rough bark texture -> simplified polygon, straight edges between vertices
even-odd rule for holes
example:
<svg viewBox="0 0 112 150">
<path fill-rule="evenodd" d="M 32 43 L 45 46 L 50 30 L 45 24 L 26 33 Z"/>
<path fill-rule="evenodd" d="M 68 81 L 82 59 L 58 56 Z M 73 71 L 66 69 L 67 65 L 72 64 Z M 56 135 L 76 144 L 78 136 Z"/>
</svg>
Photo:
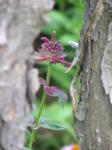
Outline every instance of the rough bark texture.
<svg viewBox="0 0 112 150">
<path fill-rule="evenodd" d="M 35 93 L 38 89 L 38 82 L 37 78 L 38 72 L 32 68 L 32 62 L 29 61 L 29 54 L 33 51 L 32 45 L 33 41 L 40 31 L 41 26 L 48 21 L 47 13 L 53 6 L 53 1 L 51 0 L 0 0 L 0 150 L 22 150 L 24 143 L 24 125 L 23 121 L 25 118 L 27 113 L 30 109 L 30 105 L 29 101 L 33 98 Z M 35 83 L 35 85 L 32 84 Z"/>
<path fill-rule="evenodd" d="M 77 107 L 76 116 L 76 122 L 77 130 L 79 138 L 80 149 L 83 150 L 112 150 L 112 106 L 110 101 L 112 98 L 112 43 L 112 1 L 110 0 L 106 0 L 104 3 L 104 7 L 103 12 L 93 31 L 90 34 L 85 52 L 86 53 L 84 58 L 83 67 L 83 71 L 81 85 L 81 99 Z M 97 0 L 85 0 L 85 18 L 84 29 L 82 35 L 84 34 L 86 27 L 90 21 L 93 12 L 97 3 Z"/>
</svg>

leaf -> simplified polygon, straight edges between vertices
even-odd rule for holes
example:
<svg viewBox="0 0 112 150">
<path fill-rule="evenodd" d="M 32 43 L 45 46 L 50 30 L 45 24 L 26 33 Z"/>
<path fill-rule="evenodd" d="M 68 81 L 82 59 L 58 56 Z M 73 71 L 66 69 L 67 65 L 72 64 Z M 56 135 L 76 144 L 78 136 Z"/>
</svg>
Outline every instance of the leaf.
<svg viewBox="0 0 112 150">
<path fill-rule="evenodd" d="M 72 123 L 73 125 L 73 120 L 71 119 L 72 117 L 71 118 L 72 114 L 72 107 L 70 103 L 66 103 L 68 104 L 66 105 L 65 106 L 64 112 L 63 109 L 55 102 L 53 103 L 51 103 L 53 104 L 48 106 L 50 107 L 46 106 L 44 107 L 43 114 L 47 119 L 48 120 L 54 120 L 58 122 L 62 122 L 61 123 L 64 127 L 65 128 L 65 132 L 72 137 L 74 138 L 72 139 L 76 139 L 76 134 L 74 134 L 74 129 Z M 54 115 L 51 115 L 52 114 Z"/>
<path fill-rule="evenodd" d="M 54 121 L 42 120 L 41 120 L 39 124 L 39 127 L 42 127 L 47 129 L 56 130 L 64 130 L 63 124 L 62 126 L 59 122 Z"/>
<path fill-rule="evenodd" d="M 61 90 L 57 87 L 53 86 L 44 86 L 44 89 L 46 93 L 50 96 L 58 97 L 59 99 L 59 103 L 60 103 L 62 107 L 64 107 L 64 103 L 65 104 L 67 100 L 67 96 L 66 93 Z"/>
<path fill-rule="evenodd" d="M 53 70 L 52 74 L 53 82 L 54 80 L 56 84 L 63 89 L 66 89 L 68 91 L 70 86 L 73 74 L 71 71 L 67 76 L 64 72 L 65 72 L 65 67 L 63 65 L 59 64 L 58 64 L 53 66 Z M 58 77 L 57 73 L 57 71 L 60 75 Z M 67 82 L 64 82 L 65 81 Z"/>
<path fill-rule="evenodd" d="M 60 40 L 63 44 L 67 45 L 68 41 L 72 40 L 76 37 L 74 35 L 70 34 L 64 34 L 60 36 Z"/>
<path fill-rule="evenodd" d="M 49 13 L 52 18 L 53 22 L 54 21 L 59 25 L 66 25 L 66 23 L 69 23 L 69 19 L 64 13 L 54 10 Z"/>
</svg>

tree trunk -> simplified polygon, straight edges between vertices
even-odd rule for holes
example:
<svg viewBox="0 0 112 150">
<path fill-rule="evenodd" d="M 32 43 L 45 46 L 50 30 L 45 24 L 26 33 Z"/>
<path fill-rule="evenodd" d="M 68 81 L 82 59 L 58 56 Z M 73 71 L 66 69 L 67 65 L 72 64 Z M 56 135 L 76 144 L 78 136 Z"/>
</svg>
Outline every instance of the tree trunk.
<svg viewBox="0 0 112 150">
<path fill-rule="evenodd" d="M 80 150 L 112 150 L 112 1 L 110 0 L 104 0 L 106 1 L 99 0 L 101 3 L 100 7 L 98 8 L 96 18 L 94 23 L 93 28 L 89 34 L 84 56 L 83 64 L 83 68 L 81 82 L 81 98 L 76 109 L 76 127 L 79 139 Z M 82 36 L 82 40 L 87 28 L 87 27 L 91 22 L 93 16 L 92 15 L 98 3 L 98 0 L 85 0 L 85 19 Z M 99 12 L 101 8 L 102 12 Z"/>
<path fill-rule="evenodd" d="M 47 0 L 0 0 L 0 150 L 22 150 L 24 143 L 24 121 L 26 116 L 30 109 L 30 100 L 35 97 L 35 93 L 38 89 L 39 84 L 38 83 L 37 76 L 38 72 L 32 68 L 33 64 L 29 59 L 30 54 L 33 50 L 32 44 L 37 35 L 39 34 L 41 26 L 47 22 L 48 20 L 46 13 L 53 7 L 53 0 L 49 0 L 49 4 Z M 33 91 L 32 89 L 33 86 Z"/>
</svg>

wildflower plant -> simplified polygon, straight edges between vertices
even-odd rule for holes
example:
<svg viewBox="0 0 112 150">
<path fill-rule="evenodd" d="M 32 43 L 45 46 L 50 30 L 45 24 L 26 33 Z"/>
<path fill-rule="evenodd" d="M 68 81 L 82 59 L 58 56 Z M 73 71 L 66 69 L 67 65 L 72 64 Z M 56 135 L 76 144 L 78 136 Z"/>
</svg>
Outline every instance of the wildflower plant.
<svg viewBox="0 0 112 150">
<path fill-rule="evenodd" d="M 43 42 L 39 50 L 35 54 L 36 61 L 39 62 L 48 61 L 48 67 L 46 79 L 45 81 L 43 78 L 40 78 L 40 82 L 43 88 L 43 94 L 42 99 L 39 110 L 38 111 L 36 118 L 35 116 L 35 121 L 33 126 L 29 143 L 28 148 L 28 149 L 32 149 L 32 146 L 35 139 L 35 136 L 37 136 L 37 132 L 36 129 L 38 129 L 40 127 L 45 127 L 49 129 L 60 130 L 65 129 L 59 123 L 55 122 L 46 121 L 46 119 L 42 119 L 41 115 L 46 101 L 47 95 L 57 97 L 59 98 L 60 105 L 61 103 L 62 107 L 67 100 L 67 96 L 66 93 L 62 91 L 62 90 L 55 86 L 51 86 L 49 85 L 50 81 L 51 74 L 52 70 L 52 65 L 58 63 L 60 63 L 67 67 L 70 67 L 71 65 L 71 63 L 65 60 L 65 58 L 67 55 L 68 54 L 64 52 L 64 49 L 60 42 L 55 40 L 56 33 L 54 30 L 52 34 L 52 38 L 51 42 L 47 37 L 42 37 L 41 39 Z"/>
</svg>

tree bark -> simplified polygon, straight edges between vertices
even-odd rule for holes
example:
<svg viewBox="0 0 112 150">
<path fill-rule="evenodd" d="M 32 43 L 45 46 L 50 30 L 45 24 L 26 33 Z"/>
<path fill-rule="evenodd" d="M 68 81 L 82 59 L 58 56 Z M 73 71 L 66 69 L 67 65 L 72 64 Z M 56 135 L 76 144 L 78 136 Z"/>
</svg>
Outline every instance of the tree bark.
<svg viewBox="0 0 112 150">
<path fill-rule="evenodd" d="M 89 35 L 86 48 L 85 50 L 85 54 L 83 62 L 83 68 L 81 82 L 81 96 L 80 100 L 76 109 L 76 127 L 79 139 L 80 150 L 112 150 L 112 95 L 112 1 L 110 0 L 106 0 L 104 1 L 103 2 L 103 10 L 101 14 L 100 13 L 100 17 L 96 22 L 93 29 Z M 96 0 L 85 0 L 85 13 L 84 17 L 85 21 L 84 23 L 82 35 L 82 39 L 88 25 L 91 21 L 93 12 L 94 11 L 98 1 Z"/>
<path fill-rule="evenodd" d="M 32 44 L 34 40 L 39 33 L 42 25 L 48 21 L 47 13 L 53 6 L 53 0 L 48 0 L 50 1 L 44 0 L 0 0 L 0 150 L 22 150 L 25 141 L 24 136 L 25 131 L 24 126 L 24 121 L 28 112 L 30 111 L 31 100 L 35 97 L 35 94 L 38 89 L 39 83 L 37 79 L 38 71 L 32 67 L 33 65 L 30 60 L 30 54 L 33 50 Z"/>
</svg>

